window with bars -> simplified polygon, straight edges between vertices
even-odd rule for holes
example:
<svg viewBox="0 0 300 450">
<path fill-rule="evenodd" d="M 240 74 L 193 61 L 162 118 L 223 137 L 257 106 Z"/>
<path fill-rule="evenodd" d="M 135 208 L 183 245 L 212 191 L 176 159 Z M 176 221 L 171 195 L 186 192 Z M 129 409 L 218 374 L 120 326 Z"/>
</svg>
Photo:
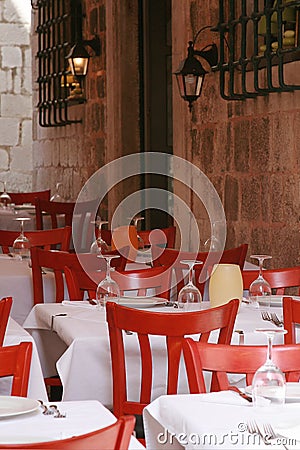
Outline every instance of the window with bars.
<svg viewBox="0 0 300 450">
<path fill-rule="evenodd" d="M 72 75 L 68 65 L 66 57 L 71 47 L 74 43 L 82 40 L 82 9 L 81 0 L 37 0 L 36 4 L 32 5 L 37 15 L 37 26 L 36 31 L 38 38 L 38 50 L 37 54 L 38 66 L 38 97 L 39 123 L 41 127 L 49 127 L 64 126 L 73 123 L 80 122 L 80 120 L 73 120 L 69 118 L 68 110 L 71 104 L 85 101 L 80 95 L 74 95 L 78 86 L 78 84 Z"/>
<path fill-rule="evenodd" d="M 229 100 L 242 100 L 246 98 L 254 98 L 260 95 L 267 95 L 272 92 L 290 91 L 300 89 L 300 84 L 289 84 L 285 73 L 286 63 L 300 59 L 299 23 L 300 1 L 280 0 L 219 0 L 219 23 L 211 30 L 218 32 L 220 37 L 220 54 L 219 63 L 216 69 L 220 71 L 220 86 L 222 98 Z M 262 68 L 265 72 L 260 72 Z"/>
</svg>

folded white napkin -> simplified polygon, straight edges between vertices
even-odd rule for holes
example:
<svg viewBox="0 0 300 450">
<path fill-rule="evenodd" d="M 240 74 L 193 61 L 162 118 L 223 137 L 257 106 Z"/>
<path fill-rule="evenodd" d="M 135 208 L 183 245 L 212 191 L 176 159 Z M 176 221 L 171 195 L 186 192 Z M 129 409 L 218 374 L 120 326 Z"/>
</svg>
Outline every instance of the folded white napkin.
<svg viewBox="0 0 300 450">
<path fill-rule="evenodd" d="M 66 306 L 71 306 L 76 307 L 87 308 L 94 309 L 95 307 L 95 305 L 93 305 L 87 301 L 79 300 L 81 301 L 69 301 L 65 300 L 61 302 L 63 303 L 62 304 Z"/>
</svg>

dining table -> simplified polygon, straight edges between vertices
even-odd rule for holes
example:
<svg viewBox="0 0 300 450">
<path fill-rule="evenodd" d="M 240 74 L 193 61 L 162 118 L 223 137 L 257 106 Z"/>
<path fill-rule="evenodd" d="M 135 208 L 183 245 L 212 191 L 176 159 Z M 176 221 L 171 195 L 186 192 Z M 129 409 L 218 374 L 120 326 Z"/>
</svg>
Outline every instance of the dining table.
<svg viewBox="0 0 300 450">
<path fill-rule="evenodd" d="M 51 404 L 45 401 L 43 404 L 35 399 L 31 399 L 18 397 L 3 397 L 1 400 L 0 421 L 0 448 L 2 444 L 25 444 L 60 440 L 89 433 L 108 426 L 116 422 L 116 417 L 106 408 L 99 402 L 94 400 L 86 401 L 56 402 L 54 406 L 50 408 Z M 132 435 L 129 446 L 129 450 L 138 450 L 144 448 L 142 444 Z M 59 411 L 61 417 L 57 417 L 56 411 Z M 52 412 L 52 414 L 44 414 L 45 411 Z"/>
<path fill-rule="evenodd" d="M 27 258 L 22 260 L 5 254 L 0 254 L 0 298 L 9 296 L 13 298 L 13 303 L 11 313 L 11 317 L 21 325 L 29 314 L 34 304 L 33 297 L 32 270 L 30 266 L 30 262 Z M 43 275 L 44 295 L 44 302 L 55 302 L 55 285 L 54 274 L 48 271 Z"/>
<path fill-rule="evenodd" d="M 223 391 L 203 394 L 173 395 L 164 395 L 156 399 L 144 408 L 143 414 L 146 448 L 150 450 L 154 449 L 158 450 L 169 449 L 178 450 L 203 449 L 207 450 L 218 449 L 247 449 L 251 450 L 268 448 L 293 450 L 300 449 L 300 424 L 299 420 L 300 408 L 300 384 L 296 383 L 298 387 L 298 398 L 288 398 L 284 405 L 273 405 L 267 404 L 261 407 L 253 405 L 233 391 Z M 269 431 L 271 425 L 274 435 Z"/>
<path fill-rule="evenodd" d="M 45 376 L 51 376 L 56 373 L 46 372 L 47 367 L 56 368 L 63 385 L 63 400 L 79 400 L 96 398 L 109 408 L 112 404 L 112 378 L 109 337 L 104 308 L 99 308 L 86 301 L 66 301 L 59 304 L 43 304 L 35 306 L 25 321 L 24 326 L 35 339 L 39 351 L 40 359 Z M 273 323 L 264 321 L 261 314 L 264 308 L 255 308 L 248 304 L 241 303 L 237 316 L 232 339 L 233 344 L 263 345 L 267 343 L 261 333 L 256 333 L 254 328 L 263 327 L 276 327 Z M 162 336 L 151 336 L 151 344 L 154 360 L 153 399 L 165 393 L 166 381 L 166 367 L 165 360 L 166 356 L 165 341 Z M 128 363 L 128 371 L 129 375 L 128 384 L 129 395 L 133 400 L 138 398 L 138 392 L 140 368 L 138 342 L 135 334 L 125 334 L 125 353 L 130 357 Z M 122 300 L 121 304 L 142 308 L 146 306 L 152 311 L 166 312 L 173 312 L 175 321 L 178 309 L 166 306 L 164 302 L 149 298 L 147 303 Z M 188 387 L 184 364 L 180 366 L 179 393 L 188 393 Z M 274 296 L 271 308 L 282 319 L 282 296 Z M 237 385 L 241 386 L 243 382 L 242 377 L 233 376 L 233 380 Z M 283 343 L 283 335 L 275 336 L 274 344 Z M 202 302 L 200 308 L 210 308 L 209 302 Z M 210 339 L 211 343 L 216 340 L 217 333 L 213 332 Z M 53 350 L 51 356 L 48 351 L 49 347 Z"/>
<path fill-rule="evenodd" d="M 15 205 L 10 208 L 0 208 L 0 229 L 3 230 L 20 231 L 20 223 L 15 219 L 20 218 L 25 218 L 28 220 L 24 221 L 24 230 L 31 231 L 36 229 L 35 218 L 35 205 Z"/>
<path fill-rule="evenodd" d="M 21 342 L 32 342 L 33 347 L 32 352 L 31 366 L 28 389 L 28 397 L 40 399 L 44 401 L 48 399 L 42 370 L 36 345 L 34 340 L 30 334 L 18 324 L 15 320 L 10 317 L 8 322 L 4 340 L 4 346 L 15 345 L 19 344 Z M 0 378 L 0 395 L 7 395 L 10 393 L 11 383 L 11 378 Z"/>
</svg>

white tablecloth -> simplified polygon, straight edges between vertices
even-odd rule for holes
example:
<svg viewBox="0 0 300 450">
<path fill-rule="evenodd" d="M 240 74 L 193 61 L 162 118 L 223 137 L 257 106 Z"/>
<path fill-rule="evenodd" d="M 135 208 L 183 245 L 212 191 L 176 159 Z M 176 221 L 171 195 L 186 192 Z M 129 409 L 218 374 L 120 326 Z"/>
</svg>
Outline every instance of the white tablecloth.
<svg viewBox="0 0 300 450">
<path fill-rule="evenodd" d="M 112 382 L 110 352 L 108 332 L 104 311 L 89 305 L 85 307 L 56 304 L 35 305 L 24 324 L 36 341 L 39 351 L 41 363 L 46 377 L 54 374 L 46 371 L 57 363 L 57 369 L 63 384 L 63 400 L 97 399 L 110 408 L 112 404 Z M 254 332 L 255 327 L 266 327 L 266 322 L 262 320 L 260 311 L 242 304 L 236 320 L 235 329 L 245 331 L 245 344 L 266 344 L 264 337 L 259 333 Z M 165 393 L 166 366 L 165 361 L 165 340 L 161 337 L 155 336 L 151 341 L 155 356 L 154 363 L 154 388 L 153 399 Z M 138 398 L 138 389 L 139 365 L 137 340 L 135 335 L 125 335 L 126 354 L 131 355 L 128 385 L 129 392 L 132 398 Z M 182 369 L 180 379 L 180 393 L 188 392 L 185 370 Z M 161 307 L 157 310 L 172 312 L 176 315 L 177 309 Z M 238 333 L 233 333 L 232 343 L 238 344 L 240 337 Z M 49 355 L 48 349 L 57 349 L 57 355 Z M 271 308 L 275 312 L 281 315 L 281 308 Z M 274 343 L 281 343 L 283 338 L 281 334 Z M 275 327 L 269 321 L 267 327 Z"/>
<path fill-rule="evenodd" d="M 232 391 L 223 391 L 223 392 L 195 395 L 177 395 L 161 396 L 145 408 L 143 413 L 146 442 L 146 446 L 148 450 L 157 449 L 208 449 L 236 449 L 285 448 L 281 444 L 285 442 L 289 449 L 300 449 L 300 436 L 300 424 L 299 420 L 300 408 L 300 403 L 293 403 L 280 406 L 255 407 Z M 293 440 L 270 441 L 270 445 L 265 445 L 260 436 L 248 434 L 247 423 L 254 419 L 263 430 L 263 424 L 270 423 L 276 431 Z"/>
<path fill-rule="evenodd" d="M 11 317 L 15 319 L 18 323 L 22 325 L 25 319 L 33 307 L 33 296 L 32 273 L 31 269 L 28 265 L 28 261 L 21 261 L 11 258 L 6 255 L 0 255 L 0 298 L 11 296 L 13 299 L 13 303 L 11 313 Z M 44 302 L 51 302 L 55 301 L 55 285 L 53 273 L 48 273 L 43 275 L 44 291 Z"/>
<path fill-rule="evenodd" d="M 0 209 L 0 229 L 3 230 L 20 231 L 20 225 L 19 221 L 14 220 L 17 218 L 30 218 L 30 220 L 24 222 L 24 230 L 36 230 L 35 219 L 35 210 L 34 206 L 31 210 L 25 209 L 21 209 L 18 205 L 15 211 L 8 210 L 4 210 Z"/>
<path fill-rule="evenodd" d="M 43 415 L 40 407 L 34 412 L 8 418 L 1 418 L 0 423 L 0 443 L 21 443 L 51 441 L 63 439 L 88 433 L 113 424 L 116 420 L 115 416 L 100 403 L 96 401 L 88 401 L 84 402 L 56 402 L 58 409 L 62 412 L 66 414 L 66 417 L 58 419 L 50 415 Z M 129 449 L 142 449 L 144 448 L 136 439 L 132 436 Z"/>
<path fill-rule="evenodd" d="M 43 375 L 35 342 L 30 334 L 20 326 L 17 322 L 10 318 L 8 324 L 5 336 L 4 342 L 4 346 L 15 345 L 19 344 L 21 342 L 25 341 L 25 342 L 29 341 L 33 343 L 33 348 L 30 374 L 28 390 L 28 397 L 33 398 L 44 400 L 47 400 L 47 395 Z M 0 379 L 0 395 L 8 395 L 10 392 L 10 380 L 6 379 Z"/>
</svg>

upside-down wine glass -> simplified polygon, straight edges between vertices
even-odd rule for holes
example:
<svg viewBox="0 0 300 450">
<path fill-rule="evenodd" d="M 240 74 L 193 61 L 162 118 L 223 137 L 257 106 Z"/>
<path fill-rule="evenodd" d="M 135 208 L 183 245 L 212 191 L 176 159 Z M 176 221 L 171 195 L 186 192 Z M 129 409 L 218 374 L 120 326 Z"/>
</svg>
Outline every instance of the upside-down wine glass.
<svg viewBox="0 0 300 450">
<path fill-rule="evenodd" d="M 111 277 L 111 260 L 115 258 L 119 258 L 121 255 L 102 255 L 98 257 L 106 259 L 106 276 L 98 285 L 96 292 L 96 300 L 98 305 L 105 308 L 107 301 L 114 301 L 118 303 L 120 298 L 120 290 L 118 285 Z"/>
<path fill-rule="evenodd" d="M 178 308 L 182 308 L 185 310 L 193 309 L 198 306 L 202 302 L 202 298 L 201 294 L 199 290 L 193 283 L 193 270 L 194 266 L 199 264 L 203 264 L 203 261 L 187 260 L 181 260 L 180 263 L 189 266 L 188 273 L 188 283 L 179 291 L 177 303 Z"/>
<path fill-rule="evenodd" d="M 15 220 L 20 222 L 20 234 L 15 240 L 13 243 L 13 251 L 14 255 L 21 257 L 22 259 L 29 258 L 30 256 L 30 242 L 28 238 L 24 235 L 24 222 L 30 220 L 32 220 L 31 219 L 27 217 L 22 217 L 24 218 L 16 218 Z"/>
<path fill-rule="evenodd" d="M 254 406 L 280 405 L 284 404 L 285 400 L 286 385 L 285 376 L 272 360 L 272 346 L 275 334 L 285 334 L 287 331 L 283 329 L 266 329 L 260 328 L 255 330 L 266 335 L 268 344 L 266 361 L 256 372 L 252 381 L 252 388 L 253 402 Z"/>
<path fill-rule="evenodd" d="M 139 221 L 144 220 L 144 217 L 140 216 L 133 219 L 134 225 L 137 231 L 138 245 L 138 249 L 143 250 L 144 248 L 144 242 L 140 235 L 139 236 L 138 229 L 138 225 Z"/>
<path fill-rule="evenodd" d="M 222 221 L 212 221 L 212 232 L 210 237 L 205 241 L 204 246 L 205 251 L 220 251 L 221 247 L 221 244 L 219 240 L 216 236 L 216 227 L 217 223 L 219 223 Z"/>
<path fill-rule="evenodd" d="M 272 292 L 270 284 L 264 279 L 263 274 L 263 266 L 264 260 L 273 258 L 269 255 L 252 255 L 249 257 L 253 258 L 258 259 L 259 263 L 259 274 L 257 278 L 252 282 L 249 288 L 249 298 L 252 305 L 259 308 L 259 304 L 265 304 L 265 306 L 270 306 L 270 297 Z"/>
<path fill-rule="evenodd" d="M 6 182 L 3 182 L 4 187 L 3 192 L 0 196 L 0 204 L 1 204 L 3 208 L 7 208 L 11 205 L 12 201 L 10 196 L 9 195 L 6 190 Z"/>
<path fill-rule="evenodd" d="M 57 202 L 63 202 L 63 199 L 60 194 L 59 191 L 60 185 L 61 187 L 63 183 L 61 182 L 57 182 L 59 183 L 56 183 L 55 193 L 51 196 L 50 201 Z"/>
<path fill-rule="evenodd" d="M 98 227 L 98 236 L 95 241 L 91 244 L 90 251 L 90 253 L 95 253 L 99 255 L 102 255 L 102 253 L 107 253 L 109 249 L 108 245 L 107 244 L 103 239 L 101 235 L 102 225 L 110 223 L 107 221 L 98 220 L 94 222 L 91 223 L 95 223 Z"/>
</svg>

